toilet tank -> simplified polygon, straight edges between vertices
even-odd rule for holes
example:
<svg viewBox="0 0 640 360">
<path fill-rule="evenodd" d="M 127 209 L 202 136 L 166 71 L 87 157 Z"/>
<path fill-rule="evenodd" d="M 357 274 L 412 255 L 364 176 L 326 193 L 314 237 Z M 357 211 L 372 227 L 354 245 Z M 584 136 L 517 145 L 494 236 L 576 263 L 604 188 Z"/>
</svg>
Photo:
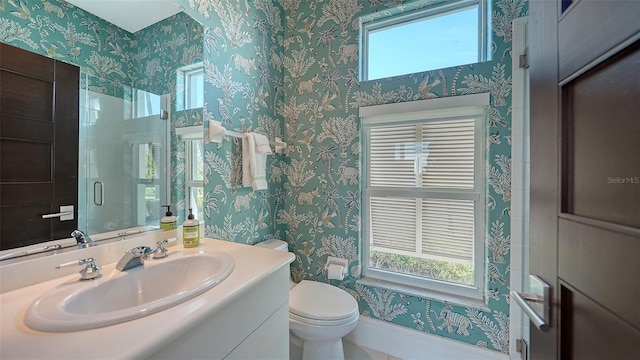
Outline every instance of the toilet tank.
<svg viewBox="0 0 640 360">
<path fill-rule="evenodd" d="M 274 239 L 270 239 L 256 244 L 253 246 L 266 248 L 279 251 L 284 251 L 284 252 L 288 251 L 288 245 L 285 241 Z M 289 281 L 290 289 L 294 288 L 297 285 L 290 279 Z"/>
<path fill-rule="evenodd" d="M 253 246 L 268 248 L 273 250 L 284 251 L 288 251 L 288 244 L 285 242 L 281 240 L 274 239 L 270 239 L 256 244 Z"/>
</svg>

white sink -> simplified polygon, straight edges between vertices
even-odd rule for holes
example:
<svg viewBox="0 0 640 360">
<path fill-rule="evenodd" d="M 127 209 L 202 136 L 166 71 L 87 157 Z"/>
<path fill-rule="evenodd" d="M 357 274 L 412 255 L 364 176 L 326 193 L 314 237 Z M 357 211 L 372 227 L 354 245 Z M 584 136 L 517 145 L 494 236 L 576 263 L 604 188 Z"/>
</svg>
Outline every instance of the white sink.
<svg viewBox="0 0 640 360">
<path fill-rule="evenodd" d="M 147 260 L 144 265 L 122 272 L 115 270 L 113 265 L 105 266 L 101 279 L 89 281 L 74 281 L 61 284 L 40 296 L 29 308 L 25 316 L 25 324 L 35 330 L 59 332 L 83 330 L 112 325 L 150 315 L 182 303 L 203 293 L 221 282 L 229 276 L 234 268 L 233 258 L 225 252 L 208 250 L 195 253 L 170 252 L 167 258 L 159 260 Z M 104 272 L 109 269 L 114 269 L 110 274 Z"/>
</svg>

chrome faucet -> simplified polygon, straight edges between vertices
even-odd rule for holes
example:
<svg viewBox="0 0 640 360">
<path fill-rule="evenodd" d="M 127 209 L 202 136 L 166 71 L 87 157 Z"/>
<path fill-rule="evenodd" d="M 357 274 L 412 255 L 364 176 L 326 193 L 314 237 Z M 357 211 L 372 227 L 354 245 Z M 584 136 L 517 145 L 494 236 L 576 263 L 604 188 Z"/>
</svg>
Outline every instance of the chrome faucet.
<svg viewBox="0 0 640 360">
<path fill-rule="evenodd" d="M 168 251 L 164 246 L 164 244 L 168 243 L 168 239 L 166 239 L 155 243 L 158 247 L 154 250 L 152 250 L 153 253 L 152 258 L 155 259 L 160 259 L 164 258 L 168 256 Z"/>
<path fill-rule="evenodd" d="M 77 245 L 80 248 L 85 248 L 90 247 L 94 245 L 94 241 L 90 236 L 79 230 L 75 230 L 70 234 L 76 239 Z"/>
<path fill-rule="evenodd" d="M 145 246 L 138 246 L 126 252 L 124 256 L 117 262 L 116 269 L 121 271 L 125 271 L 132 268 L 143 265 L 145 260 L 154 250 L 149 247 Z"/>
<path fill-rule="evenodd" d="M 85 265 L 85 267 L 79 272 L 81 275 L 81 280 L 93 280 L 97 279 L 101 277 L 100 270 L 101 272 L 101 267 L 95 264 L 96 258 L 88 258 L 84 259 L 80 259 L 75 261 L 61 264 L 56 266 L 56 269 L 59 269 L 70 266 Z"/>
</svg>

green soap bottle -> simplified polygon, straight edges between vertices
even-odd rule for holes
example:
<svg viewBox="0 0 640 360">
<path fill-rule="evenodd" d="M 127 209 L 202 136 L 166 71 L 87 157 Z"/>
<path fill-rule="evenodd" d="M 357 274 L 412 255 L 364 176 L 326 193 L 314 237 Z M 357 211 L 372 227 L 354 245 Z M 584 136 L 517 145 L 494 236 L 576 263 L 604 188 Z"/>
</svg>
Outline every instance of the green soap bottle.
<svg viewBox="0 0 640 360">
<path fill-rule="evenodd" d="M 199 245 L 200 236 L 199 221 L 195 219 L 191 208 L 189 208 L 189 213 L 188 218 L 183 224 L 183 247 L 188 248 L 198 247 Z"/>
<path fill-rule="evenodd" d="M 161 218 L 160 223 L 160 229 L 164 231 L 168 231 L 177 229 L 178 226 L 177 221 L 177 217 L 173 215 L 171 211 L 170 210 L 170 205 L 164 205 L 161 207 L 166 207 L 167 209 L 165 216 Z"/>
</svg>

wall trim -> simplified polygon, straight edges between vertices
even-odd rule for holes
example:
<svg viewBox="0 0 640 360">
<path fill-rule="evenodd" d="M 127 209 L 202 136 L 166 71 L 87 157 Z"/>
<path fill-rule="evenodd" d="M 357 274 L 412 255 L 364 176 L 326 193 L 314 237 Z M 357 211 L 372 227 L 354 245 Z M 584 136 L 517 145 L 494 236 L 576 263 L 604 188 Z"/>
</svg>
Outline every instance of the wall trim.
<svg viewBox="0 0 640 360">
<path fill-rule="evenodd" d="M 509 355 L 471 345 L 466 343 L 423 332 L 364 316 L 360 316 L 357 327 L 343 339 L 349 342 L 404 359 L 424 359 L 428 358 L 439 359 L 466 359 L 509 360 Z"/>
<path fill-rule="evenodd" d="M 528 256 L 529 200 L 529 156 L 528 152 L 529 132 L 528 116 L 529 110 L 528 69 L 519 67 L 519 55 L 526 55 L 527 49 L 526 33 L 528 17 L 523 17 L 512 20 L 512 47 L 513 51 L 512 62 L 512 115 L 511 132 L 512 140 L 511 155 L 512 153 L 510 231 L 511 235 L 510 256 L 510 267 L 511 271 L 509 289 L 513 291 L 525 291 L 525 278 L 528 278 L 528 266 L 525 260 Z M 529 321 L 515 301 L 511 301 L 509 310 L 510 330 L 509 336 L 510 348 L 510 353 L 516 354 L 516 339 L 523 338 L 528 342 L 529 338 L 528 330 Z"/>
</svg>

